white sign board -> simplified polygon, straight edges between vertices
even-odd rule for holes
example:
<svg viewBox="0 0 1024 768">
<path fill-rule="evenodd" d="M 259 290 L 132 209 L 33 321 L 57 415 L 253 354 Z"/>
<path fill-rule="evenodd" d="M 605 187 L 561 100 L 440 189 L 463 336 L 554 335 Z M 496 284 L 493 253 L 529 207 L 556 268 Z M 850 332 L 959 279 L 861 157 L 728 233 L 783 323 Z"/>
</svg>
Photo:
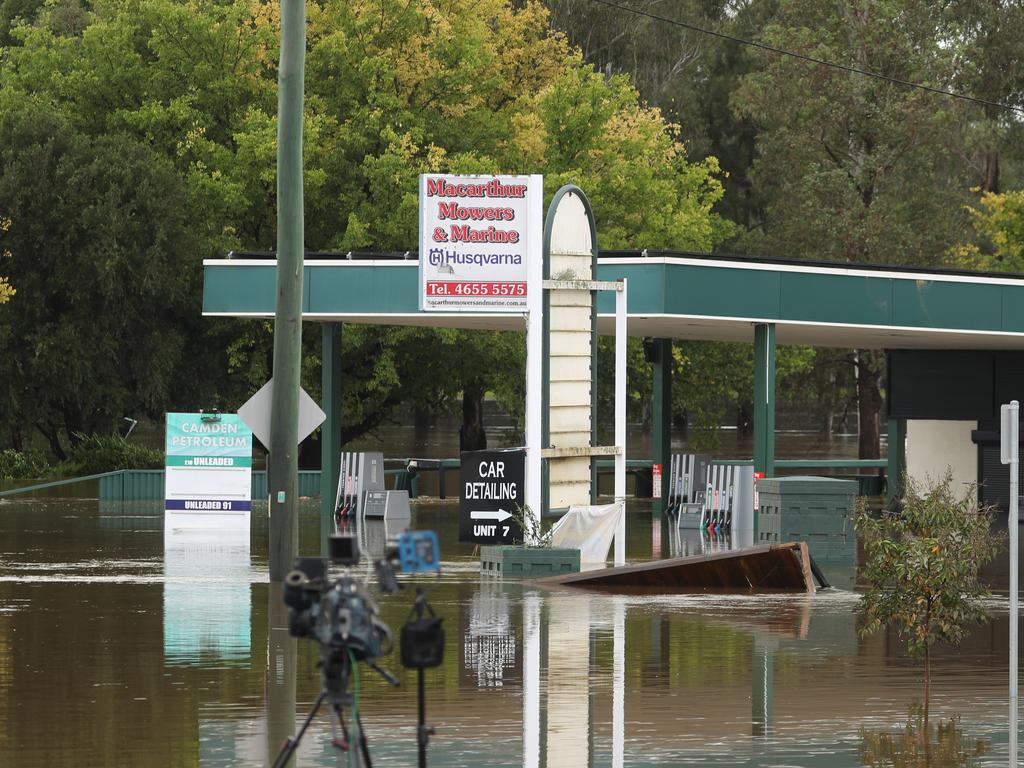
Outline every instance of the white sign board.
<svg viewBox="0 0 1024 768">
<path fill-rule="evenodd" d="M 251 508 L 252 432 L 236 414 L 216 414 L 167 413 L 165 473 L 165 531 L 205 529 L 243 531 L 248 542 Z"/>
<path fill-rule="evenodd" d="M 422 174 L 420 178 L 419 294 L 421 310 L 454 312 L 467 311 L 521 312 L 527 310 L 527 262 L 530 228 L 541 228 L 539 197 L 542 201 L 542 176 L 463 176 Z M 540 259 L 541 253 L 530 254 Z"/>
</svg>

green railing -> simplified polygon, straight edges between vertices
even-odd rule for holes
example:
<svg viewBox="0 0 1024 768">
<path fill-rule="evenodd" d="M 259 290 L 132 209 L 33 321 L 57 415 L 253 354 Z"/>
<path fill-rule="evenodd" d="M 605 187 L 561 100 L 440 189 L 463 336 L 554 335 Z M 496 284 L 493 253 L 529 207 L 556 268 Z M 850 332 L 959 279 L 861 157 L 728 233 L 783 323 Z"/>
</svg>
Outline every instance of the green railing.
<svg viewBox="0 0 1024 768">
<path fill-rule="evenodd" d="M 36 491 L 96 480 L 102 481 L 108 477 L 121 474 L 124 470 L 102 473 L 78 477 L 43 482 L 17 488 L 0 491 L 0 498 L 13 496 Z"/>
<path fill-rule="evenodd" d="M 99 481 L 98 498 L 105 501 L 130 501 L 163 500 L 165 491 L 164 470 L 119 470 L 74 478 L 61 479 L 0 491 L 0 498 L 7 497 L 91 481 Z M 400 461 L 407 469 L 387 469 L 384 475 L 394 478 L 393 487 L 408 490 L 411 498 L 416 498 L 420 488 L 420 475 L 429 472 L 437 472 L 438 497 L 445 499 L 447 495 L 446 477 L 449 471 L 461 469 L 460 459 L 407 459 Z M 884 459 L 777 459 L 774 466 L 783 470 L 813 469 L 856 470 L 871 469 L 884 470 L 889 463 Z M 638 496 L 650 495 L 652 479 L 652 461 L 645 459 L 627 459 L 627 472 L 635 477 Z M 321 472 L 317 470 L 299 471 L 299 495 L 306 497 L 318 497 L 321 492 Z M 832 475 L 857 480 L 861 483 L 861 494 L 877 496 L 884 481 L 884 471 L 875 474 L 865 475 L 856 474 Z M 253 471 L 252 476 L 252 499 L 264 499 L 267 495 L 266 471 Z M 614 472 L 614 459 L 599 459 L 594 462 L 598 476 Z M 752 459 L 716 459 L 711 463 L 752 465 Z"/>
</svg>

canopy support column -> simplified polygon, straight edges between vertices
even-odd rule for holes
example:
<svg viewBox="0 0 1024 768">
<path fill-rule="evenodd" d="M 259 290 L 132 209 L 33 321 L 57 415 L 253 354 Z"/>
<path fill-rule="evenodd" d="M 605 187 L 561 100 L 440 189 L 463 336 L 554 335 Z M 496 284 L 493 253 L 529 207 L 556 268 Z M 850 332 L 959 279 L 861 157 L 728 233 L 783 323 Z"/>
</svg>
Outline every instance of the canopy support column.
<svg viewBox="0 0 1024 768">
<path fill-rule="evenodd" d="M 333 521 L 335 494 L 339 478 L 340 465 L 341 439 L 342 368 L 341 363 L 342 339 L 342 323 L 338 322 L 322 323 L 322 401 L 326 419 L 321 428 L 321 505 L 320 542 L 321 556 L 327 557 L 328 538 L 333 530 Z"/>
<path fill-rule="evenodd" d="M 775 385 L 776 363 L 776 324 L 755 324 L 755 337 L 754 414 L 754 473 L 763 473 L 762 477 L 773 477 L 775 473 Z"/>
</svg>

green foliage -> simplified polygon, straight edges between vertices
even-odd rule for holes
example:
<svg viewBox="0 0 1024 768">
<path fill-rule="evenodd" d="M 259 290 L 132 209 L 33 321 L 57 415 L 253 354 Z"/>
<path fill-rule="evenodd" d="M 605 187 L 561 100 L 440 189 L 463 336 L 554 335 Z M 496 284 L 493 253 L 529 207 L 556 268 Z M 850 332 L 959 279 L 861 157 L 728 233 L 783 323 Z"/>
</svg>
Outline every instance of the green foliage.
<svg viewBox="0 0 1024 768">
<path fill-rule="evenodd" d="M 963 267 L 993 271 L 1024 272 L 1024 191 L 1012 191 L 1000 194 L 988 193 L 981 196 L 979 206 L 969 208 L 975 230 L 982 239 L 983 243 L 968 243 L 954 249 L 954 256 Z"/>
<path fill-rule="evenodd" d="M 6 234 L 10 229 L 12 223 L 10 219 L 0 214 L 0 259 L 6 260 L 12 257 L 12 253 L 6 246 Z M 15 291 L 6 277 L 0 275 L 0 304 L 4 304 L 14 295 Z"/>
<path fill-rule="evenodd" d="M 549 198 L 567 180 L 582 185 L 594 205 L 603 247 L 654 245 L 710 249 L 730 228 L 712 210 L 724 192 L 715 160 L 688 161 L 678 128 L 644 104 L 626 77 L 605 78 L 589 67 L 550 24 L 542 3 L 501 0 L 386 0 L 374 4 L 329 0 L 309 7 L 305 137 L 306 245 L 311 249 L 409 249 L 417 240 L 417 175 L 423 171 L 481 173 L 542 172 Z M 149 382 L 125 375 L 126 360 L 91 368 L 109 392 L 103 401 L 62 392 L 72 404 L 58 431 L 105 431 L 92 417 L 98 404 L 104 420 L 114 411 L 157 414 L 167 397 L 197 406 L 237 407 L 269 375 L 270 332 L 263 321 L 184 321 L 180 301 L 187 302 L 191 320 L 198 320 L 200 259 L 232 249 L 269 249 L 275 243 L 275 175 L 278 6 L 242 0 L 213 4 L 191 0 L 117 0 L 83 10 L 83 25 L 71 19 L 74 0 L 60 0 L 15 25 L 0 59 L 0 115 L 32 100 L 80 143 L 110 141 L 151 152 L 153 174 L 173 173 L 163 187 L 188 227 L 175 248 L 184 293 L 148 316 L 159 320 L 169 333 L 149 333 L 160 361 Z M 343 335 L 346 440 L 380 424 L 399 402 L 453 412 L 462 391 L 490 391 L 504 403 L 521 402 L 522 346 L 516 334 L 436 334 L 431 330 L 349 326 Z M 44 212 L 63 180 L 44 164 L 19 197 Z M 59 301 L 53 319 L 71 305 L 101 318 L 107 305 L 90 293 L 88 280 L 79 295 Z M 35 240 L 12 249 L 18 261 L 31 250 L 58 253 L 63 239 L 40 226 Z M 74 210 L 60 213 L 65 230 L 77 224 L 74 213 L 91 209 L 92 183 L 74 188 Z M 312 391 L 318 366 L 318 340 L 307 333 L 303 383 Z M 190 389 L 171 394 L 164 372 L 181 365 L 187 348 Z M 155 227 L 177 228 L 176 214 L 153 211 L 144 218 Z M 12 269 L 20 300 L 38 302 L 38 284 L 24 285 Z M 150 279 L 155 286 L 176 284 L 158 268 Z M 6 348 L 20 362 L 33 360 L 25 348 Z M 55 424 L 42 424 L 52 444 Z M 8 162 L 16 164 L 20 150 L 11 148 Z M 118 316 L 139 317 L 133 307 Z"/>
<path fill-rule="evenodd" d="M 531 512 L 530 507 L 526 506 L 517 506 L 511 513 L 512 519 L 523 533 L 523 546 L 534 548 L 552 548 L 552 523 L 545 524 L 539 516 Z"/>
<path fill-rule="evenodd" d="M 970 488 L 961 496 L 953 492 L 951 472 L 933 485 L 923 488 L 907 478 L 900 514 L 875 517 L 861 504 L 856 519 L 856 528 L 863 541 L 867 559 L 860 573 L 869 586 L 858 608 L 863 621 L 860 632 L 864 636 L 894 623 L 911 656 L 929 659 L 929 649 L 937 643 L 958 644 L 971 624 L 983 621 L 988 617 L 979 601 L 990 593 L 979 580 L 979 570 L 995 557 L 1004 542 L 990 530 L 991 509 L 977 507 L 974 488 Z"/>
<path fill-rule="evenodd" d="M 719 427 L 726 422 L 729 408 L 746 408 L 752 417 L 753 403 L 754 350 L 752 344 L 716 342 L 686 341 L 673 345 L 673 413 L 686 416 L 694 447 L 698 450 L 714 450 L 719 445 Z M 815 360 L 815 351 L 809 347 L 791 346 L 777 347 L 776 371 L 777 375 L 777 390 L 781 396 L 787 390 L 786 383 L 800 378 L 806 374 Z"/>
<path fill-rule="evenodd" d="M 36 478 L 44 476 L 50 468 L 48 463 L 42 455 L 35 451 L 20 451 L 13 449 L 0 450 L 0 480 L 5 480 L 31 478 Z"/>
<path fill-rule="evenodd" d="M 780 255 L 865 263 L 931 265 L 940 264 L 949 245 L 959 241 L 967 222 L 962 210 L 970 180 L 965 166 L 954 158 L 961 145 L 962 106 L 949 99 L 785 57 L 758 52 L 759 67 L 744 78 L 733 99 L 736 106 L 760 125 L 759 155 L 753 166 L 754 179 L 768 199 L 765 235 L 757 245 Z M 874 0 L 858 4 L 824 4 L 809 0 L 784 0 L 760 36 L 763 42 L 827 60 L 843 62 L 904 80 L 942 85 L 954 67 L 955 50 L 939 40 L 943 22 L 938 5 L 922 0 L 904 3 Z"/>
<path fill-rule="evenodd" d="M 89 475 L 123 469 L 163 469 L 166 462 L 162 452 L 136 443 L 132 443 L 117 435 L 92 435 L 79 437 L 79 441 L 70 458 L 62 467 L 63 473 L 70 476 Z"/>
<path fill-rule="evenodd" d="M 7 407 L 0 414 L 0 431 L 33 424 L 46 438 L 58 459 L 66 456 L 66 440 L 75 432 L 107 432 L 129 412 L 158 413 L 183 393 L 181 362 L 190 332 L 199 323 L 199 271 L 191 267 L 194 240 L 187 216 L 184 186 L 167 161 L 141 142 L 122 134 L 87 137 L 45 103 L 30 102 L 0 114 L 0 207 L 13 221 L 2 237 L 8 272 L 18 291 L 0 317 L 0 356 L 10 362 L 0 380 L 0 393 Z"/>
</svg>

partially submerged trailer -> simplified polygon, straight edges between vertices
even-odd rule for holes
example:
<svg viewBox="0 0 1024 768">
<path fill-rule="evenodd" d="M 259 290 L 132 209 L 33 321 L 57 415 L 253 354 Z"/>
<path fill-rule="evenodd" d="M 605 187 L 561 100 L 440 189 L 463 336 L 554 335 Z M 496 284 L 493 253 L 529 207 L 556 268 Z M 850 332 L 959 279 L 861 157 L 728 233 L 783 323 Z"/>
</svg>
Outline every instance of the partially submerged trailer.
<svg viewBox="0 0 1024 768">
<path fill-rule="evenodd" d="M 736 593 L 750 594 L 776 592 L 814 593 L 816 575 L 821 586 L 828 586 L 812 562 L 805 542 L 790 542 L 781 544 L 763 545 L 737 550 L 675 558 L 549 577 L 536 581 L 540 585 L 549 587 L 566 586 L 607 591 L 653 591 Z"/>
</svg>

